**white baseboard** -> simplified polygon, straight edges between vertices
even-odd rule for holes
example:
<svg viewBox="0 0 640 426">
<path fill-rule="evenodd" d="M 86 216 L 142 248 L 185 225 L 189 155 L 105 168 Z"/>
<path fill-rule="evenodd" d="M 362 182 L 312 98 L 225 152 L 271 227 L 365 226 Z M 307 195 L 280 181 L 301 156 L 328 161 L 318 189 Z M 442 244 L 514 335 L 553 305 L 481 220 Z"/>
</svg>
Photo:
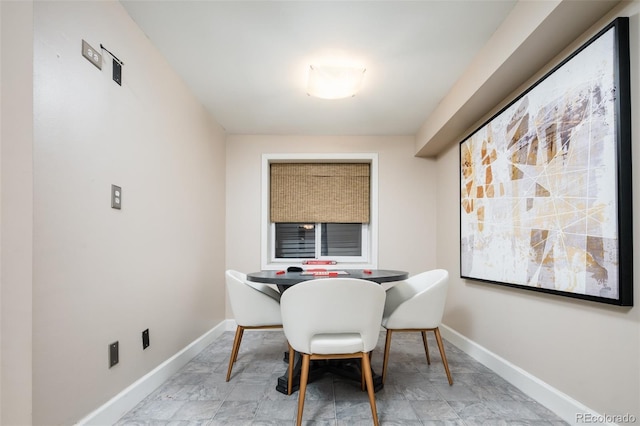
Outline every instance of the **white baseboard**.
<svg viewBox="0 0 640 426">
<path fill-rule="evenodd" d="M 126 388 L 106 403 L 79 421 L 77 425 L 97 426 L 112 425 L 185 365 L 206 347 L 221 335 L 224 331 L 235 330 L 235 321 L 225 320 L 217 325 L 170 358 Z"/>
<path fill-rule="evenodd" d="M 572 425 L 589 423 L 578 419 L 578 415 L 587 416 L 594 418 L 603 418 L 601 416 L 589 408 L 534 376 L 448 327 L 441 324 L 440 328 L 442 336 L 449 342 L 493 371 L 556 414 L 563 420 Z M 605 423 L 601 422 L 597 424 L 616 425 L 613 423 Z"/>
</svg>

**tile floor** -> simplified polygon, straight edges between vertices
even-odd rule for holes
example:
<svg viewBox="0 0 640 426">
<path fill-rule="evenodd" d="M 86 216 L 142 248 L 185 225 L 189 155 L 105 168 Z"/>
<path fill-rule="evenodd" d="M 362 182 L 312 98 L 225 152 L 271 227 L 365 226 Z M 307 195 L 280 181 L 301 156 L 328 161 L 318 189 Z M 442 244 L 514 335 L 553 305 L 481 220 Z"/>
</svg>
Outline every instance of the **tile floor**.
<svg viewBox="0 0 640 426">
<path fill-rule="evenodd" d="M 116 426 L 149 425 L 239 425 L 295 425 L 298 393 L 288 396 L 275 390 L 277 379 L 288 367 L 282 358 L 287 346 L 282 331 L 246 331 L 230 382 L 224 382 L 234 333 L 226 332 L 191 361 L 181 370 L 119 420 Z M 394 333 L 386 385 L 375 395 L 380 425 L 568 425 L 552 412 L 446 341 L 445 348 L 454 382 L 453 386 L 449 386 L 433 334 L 428 332 L 432 365 L 427 365 L 419 333 Z M 361 391 L 358 385 L 329 373 L 308 385 L 302 424 L 308 425 L 347 426 L 372 424 L 367 393 Z M 372 356 L 374 372 L 381 373 L 385 332 L 381 332 L 378 347 Z"/>
</svg>

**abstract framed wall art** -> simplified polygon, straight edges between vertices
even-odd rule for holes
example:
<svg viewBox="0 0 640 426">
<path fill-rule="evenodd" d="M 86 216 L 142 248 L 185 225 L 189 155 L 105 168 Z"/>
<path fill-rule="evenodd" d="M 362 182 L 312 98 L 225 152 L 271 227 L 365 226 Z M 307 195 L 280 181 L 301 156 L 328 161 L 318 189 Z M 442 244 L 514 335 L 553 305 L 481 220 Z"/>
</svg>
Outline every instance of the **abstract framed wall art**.
<svg viewBox="0 0 640 426">
<path fill-rule="evenodd" d="M 633 305 L 632 253 L 631 124 L 628 18 L 618 18 L 601 31 L 460 143 L 460 265 L 463 278 L 622 306 Z"/>
</svg>

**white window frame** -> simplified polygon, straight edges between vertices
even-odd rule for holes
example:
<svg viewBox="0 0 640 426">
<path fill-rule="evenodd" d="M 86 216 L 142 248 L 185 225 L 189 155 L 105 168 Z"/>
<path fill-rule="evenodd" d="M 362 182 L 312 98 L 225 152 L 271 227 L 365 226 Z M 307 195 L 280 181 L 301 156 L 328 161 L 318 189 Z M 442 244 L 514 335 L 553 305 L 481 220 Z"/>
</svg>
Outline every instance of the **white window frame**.
<svg viewBox="0 0 640 426">
<path fill-rule="evenodd" d="M 370 223 L 363 227 L 363 233 L 366 228 L 367 235 L 363 237 L 363 260 L 358 260 L 351 258 L 341 258 L 336 268 L 343 269 L 377 269 L 378 257 L 378 155 L 374 153 L 322 154 L 309 154 L 302 153 L 298 154 L 262 154 L 261 217 L 261 270 L 276 270 L 288 266 L 296 265 L 296 262 L 289 259 L 275 259 L 275 225 L 269 222 L 270 192 L 270 164 L 286 162 L 295 163 L 305 162 L 358 163 L 370 163 Z"/>
</svg>

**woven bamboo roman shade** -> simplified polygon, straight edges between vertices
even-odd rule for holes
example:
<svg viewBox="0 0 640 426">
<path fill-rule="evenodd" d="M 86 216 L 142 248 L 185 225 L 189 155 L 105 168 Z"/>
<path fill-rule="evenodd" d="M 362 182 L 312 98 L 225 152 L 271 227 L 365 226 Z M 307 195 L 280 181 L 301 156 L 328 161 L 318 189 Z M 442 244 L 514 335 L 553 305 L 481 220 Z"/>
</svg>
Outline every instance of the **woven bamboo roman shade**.
<svg viewBox="0 0 640 426">
<path fill-rule="evenodd" d="M 370 165 L 366 163 L 271 163 L 270 168 L 270 222 L 281 223 L 369 223 L 370 189 Z"/>
</svg>

